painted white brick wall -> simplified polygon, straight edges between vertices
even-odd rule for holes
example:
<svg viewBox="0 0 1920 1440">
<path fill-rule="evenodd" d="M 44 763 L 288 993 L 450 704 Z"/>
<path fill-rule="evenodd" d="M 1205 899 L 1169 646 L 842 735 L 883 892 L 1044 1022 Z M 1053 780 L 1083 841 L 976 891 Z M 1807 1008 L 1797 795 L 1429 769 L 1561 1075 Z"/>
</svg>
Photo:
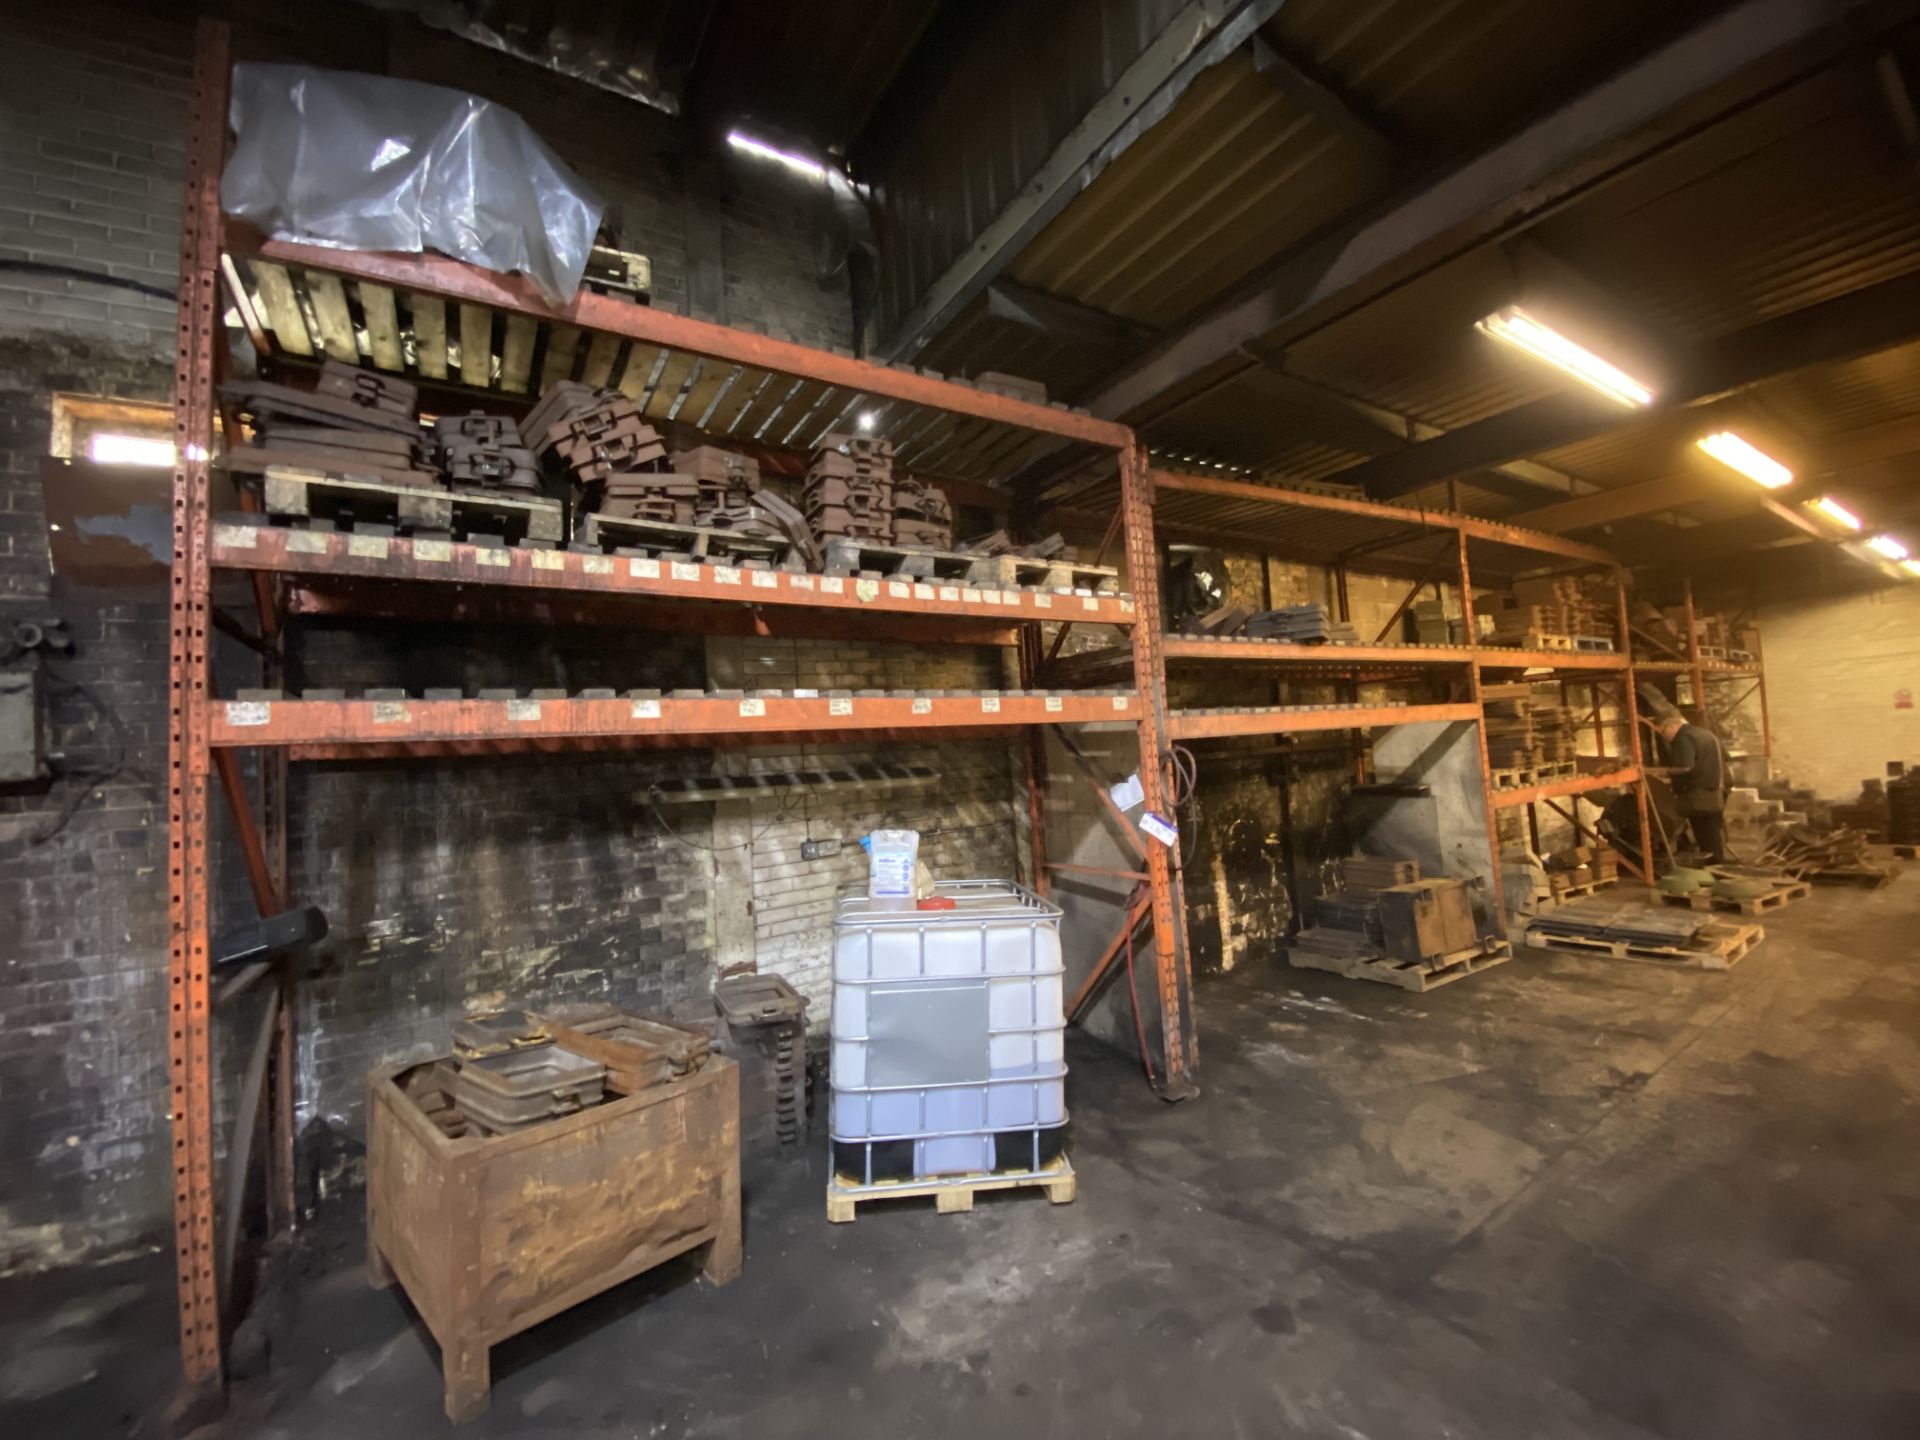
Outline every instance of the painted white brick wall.
<svg viewBox="0 0 1920 1440">
<path fill-rule="evenodd" d="M 1834 801 L 1857 798 L 1863 779 L 1883 777 L 1887 760 L 1920 763 L 1920 708 L 1898 709 L 1897 696 L 1904 690 L 1913 704 L 1920 707 L 1920 585 L 1902 585 L 1864 594 L 1761 608 L 1758 616 L 1767 676 L 1775 772 Z"/>
</svg>

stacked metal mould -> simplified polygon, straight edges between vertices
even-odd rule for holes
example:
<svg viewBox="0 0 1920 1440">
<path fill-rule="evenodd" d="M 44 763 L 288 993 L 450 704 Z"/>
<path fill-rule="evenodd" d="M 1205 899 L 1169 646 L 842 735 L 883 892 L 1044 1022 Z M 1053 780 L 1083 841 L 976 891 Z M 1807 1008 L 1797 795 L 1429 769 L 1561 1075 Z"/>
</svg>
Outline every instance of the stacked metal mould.
<svg viewBox="0 0 1920 1440">
<path fill-rule="evenodd" d="M 538 492 L 539 477 L 535 458 L 523 442 L 518 426 L 511 418 L 474 412 L 464 416 L 443 416 L 434 421 L 434 436 L 440 463 L 450 485 L 455 492 L 484 494 L 496 492 L 531 495 Z"/>
<path fill-rule="evenodd" d="M 880 437 L 828 433 L 816 447 L 804 482 L 802 506 L 815 539 L 821 541 L 849 537 L 889 546 L 893 543 L 894 488 L 891 441 Z"/>
<path fill-rule="evenodd" d="M 953 544 L 953 524 L 951 506 L 945 494 L 929 482 L 903 476 L 895 482 L 893 490 L 893 540 L 896 545 L 951 551 Z"/>
<path fill-rule="evenodd" d="M 1063 970 L 1058 908 L 1009 881 L 965 881 L 938 884 L 932 909 L 879 909 L 864 892 L 842 896 L 836 906 L 831 1035 L 831 1136 L 836 1185 L 855 1187 L 881 1181 L 1038 1170 L 1061 1154 L 1065 1126 Z"/>
<path fill-rule="evenodd" d="M 685 524 L 692 522 L 699 487 L 694 478 L 665 471 L 666 449 L 661 437 L 624 395 L 565 380 L 550 388 L 527 418 L 523 431 L 534 448 L 569 470 L 576 486 L 576 513 L 599 513 L 610 517 Z"/>
<path fill-rule="evenodd" d="M 390 484 L 424 487 L 439 487 L 442 478 L 432 464 L 417 416 L 417 388 L 410 383 L 393 377 L 369 374 L 331 359 L 324 364 L 312 391 L 268 381 L 234 381 L 222 386 L 222 393 L 251 424 L 252 442 L 231 446 L 224 462 L 230 471 L 260 475 L 270 466 L 294 467 L 329 474 L 348 474 Z"/>
</svg>

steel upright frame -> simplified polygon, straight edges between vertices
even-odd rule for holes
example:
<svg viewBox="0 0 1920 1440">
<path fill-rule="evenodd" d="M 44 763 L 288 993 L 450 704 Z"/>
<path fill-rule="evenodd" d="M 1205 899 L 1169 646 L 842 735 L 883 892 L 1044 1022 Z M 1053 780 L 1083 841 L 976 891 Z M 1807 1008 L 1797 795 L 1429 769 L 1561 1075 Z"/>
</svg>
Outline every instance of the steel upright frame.
<svg viewBox="0 0 1920 1440">
<path fill-rule="evenodd" d="M 710 701 L 666 700 L 644 721 L 588 698 L 560 702 L 537 734 L 513 727 L 482 702 L 424 702 L 402 734 L 371 739 L 367 704 L 319 701 L 276 704 L 272 724 L 235 728 L 234 709 L 214 696 L 209 666 L 212 577 L 216 569 L 253 575 L 270 684 L 277 678 L 282 615 L 319 607 L 355 612 L 354 595 L 308 588 L 317 580 L 383 586 L 431 601 L 430 592 L 484 586 L 501 606 L 559 588 L 584 601 L 633 606 L 697 600 L 710 615 L 724 602 L 749 609 L 758 634 L 771 616 L 797 617 L 812 634 L 866 637 L 890 623 L 920 639 L 942 624 L 954 643 L 1019 643 L 1028 670 L 1039 653 L 1039 625 L 1082 620 L 1127 626 L 1142 679 L 1132 697 L 1113 696 L 1101 718 L 1135 725 L 1147 807 L 1165 808 L 1165 690 L 1161 674 L 1158 573 L 1146 460 L 1128 427 L 906 369 L 879 365 L 590 293 L 554 306 L 524 282 L 433 256 L 375 255 L 248 240 L 226 233 L 218 203 L 233 44 L 226 23 L 203 17 L 197 32 L 191 101 L 175 388 L 176 449 L 170 663 L 170 1095 L 181 1355 L 190 1392 L 218 1393 L 224 1376 L 214 1168 L 209 849 L 211 776 L 221 775 L 262 913 L 291 903 L 286 860 L 286 762 L 291 759 L 713 742 L 724 729 L 761 741 L 937 734 L 995 734 L 1093 720 L 1101 711 L 1091 697 L 1011 698 L 961 715 L 965 700 L 863 700 L 858 722 L 825 700 L 765 701 L 763 725 L 720 724 Z M 856 607 L 825 595 L 759 594 L 718 572 L 697 578 L 624 576 L 558 553 L 552 563 L 499 565 L 456 544 L 436 558 L 397 540 L 384 567 L 336 546 L 293 553 L 213 523 L 209 477 L 218 383 L 227 359 L 221 283 L 238 275 L 226 256 L 233 247 L 274 262 L 503 312 L 510 320 L 565 326 L 859 392 L 884 403 L 1092 445 L 1113 452 L 1123 492 L 1114 518 L 1135 576 L 1134 598 L 995 596 L 970 593 L 949 603 L 921 586 L 888 585 Z M 1177 858 L 1152 842 L 1143 871 L 1155 943 L 1165 1096 L 1192 1095 L 1196 1056 Z M 272 1056 L 265 1078 L 269 1216 L 276 1228 L 292 1224 L 292 984 L 284 970 L 273 989 Z M 232 297 L 257 346 L 268 338 L 243 293 Z M 1028 765 L 1029 809 L 1037 817 L 1044 770 Z M 1032 829 L 1036 878 L 1046 874 L 1044 825 Z M 255 756 L 251 788 L 240 755 Z"/>
<path fill-rule="evenodd" d="M 1578 541 L 1454 511 L 1416 510 L 1369 501 L 1156 470 L 1148 475 L 1152 494 L 1177 493 L 1246 508 L 1292 507 L 1316 519 L 1378 526 L 1377 538 L 1356 542 L 1330 563 L 1338 592 L 1345 596 L 1347 559 L 1391 544 L 1404 547 L 1411 535 L 1450 533 L 1465 628 L 1460 644 L 1392 647 L 1379 643 L 1325 648 L 1274 642 L 1189 641 L 1170 636 L 1144 656 L 1137 628 L 1132 659 L 1135 678 L 1148 674 L 1164 694 L 1166 658 L 1300 667 L 1300 673 L 1327 678 L 1340 674 L 1375 679 L 1421 673 L 1465 673 L 1466 703 L 1249 708 L 1233 712 L 1170 712 L 1161 732 L 1175 740 L 1362 729 L 1416 722 L 1473 720 L 1477 726 L 1492 874 L 1489 881 L 1495 915 L 1505 916 L 1497 817 L 1500 811 L 1630 785 L 1635 791 L 1640 853 L 1647 864 L 1652 856 L 1650 814 L 1644 781 L 1624 569 L 1609 551 Z M 1627 738 L 1619 767 L 1516 789 L 1495 790 L 1488 763 L 1482 673 L 1491 670 L 1549 671 L 1594 681 L 1617 676 Z M 1615 652 L 1522 651 L 1478 644 L 1474 615 L 1471 541 L 1612 572 L 1621 647 Z M 1203 523 L 1187 523 L 1180 533 L 1286 556 L 1285 541 L 1259 535 L 1237 537 Z M 1436 576 L 1444 551 L 1413 579 L 1407 603 Z M 1101 657 L 1075 657 L 1082 670 L 1099 671 Z"/>
</svg>

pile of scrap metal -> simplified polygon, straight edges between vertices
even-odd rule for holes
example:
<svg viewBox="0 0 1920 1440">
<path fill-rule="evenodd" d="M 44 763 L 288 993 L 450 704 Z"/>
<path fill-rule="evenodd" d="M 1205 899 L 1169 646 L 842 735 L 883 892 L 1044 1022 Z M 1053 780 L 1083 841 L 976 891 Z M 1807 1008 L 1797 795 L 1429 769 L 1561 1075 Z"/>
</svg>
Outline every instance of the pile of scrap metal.
<svg viewBox="0 0 1920 1440">
<path fill-rule="evenodd" d="M 1218 637 L 1237 636 L 1302 644 L 1357 644 L 1358 634 L 1349 622 L 1334 619 L 1326 604 L 1312 603 L 1257 611 L 1243 605 L 1227 604 L 1200 614 L 1189 615 L 1180 626 L 1182 633 Z"/>
<path fill-rule="evenodd" d="M 1757 863 L 1776 869 L 1792 879 L 1873 885 L 1885 883 L 1898 868 L 1891 862 L 1878 859 L 1871 850 L 1872 838 L 1864 831 L 1846 828 L 1820 831 L 1808 824 L 1775 827 Z"/>
<path fill-rule="evenodd" d="M 694 478 L 667 470 L 667 451 L 660 436 L 625 395 L 572 381 L 562 381 L 550 387 L 524 421 L 523 432 L 530 446 L 568 472 L 575 488 L 575 513 L 680 524 L 691 524 L 700 487 Z"/>
<path fill-rule="evenodd" d="M 1703 930 L 1715 924 L 1708 912 L 1652 907 L 1640 902 L 1622 903 L 1606 898 L 1578 902 L 1530 920 L 1528 935 L 1547 939 L 1566 938 L 1581 941 L 1617 943 L 1628 947 L 1658 950 L 1685 950 Z"/>
<path fill-rule="evenodd" d="M 697 1029 L 675 1025 L 608 1006 L 589 1006 L 538 1014 L 522 1010 L 496 1012 L 462 1019 L 453 1026 L 454 1052 L 450 1057 L 408 1073 L 406 1091 L 442 1132 L 452 1137 L 513 1133 L 693 1073 L 706 1062 L 711 1037 Z"/>
<path fill-rule="evenodd" d="M 822 543 L 832 539 L 853 538 L 884 546 L 893 544 L 894 486 L 891 442 L 885 438 L 865 435 L 827 434 L 816 446 L 804 481 L 802 507 L 815 540 Z"/>
<path fill-rule="evenodd" d="M 418 418 L 417 388 L 408 382 L 329 360 L 323 365 L 314 390 L 258 380 L 228 382 L 221 387 L 222 395 L 246 421 L 251 434 L 248 443 L 230 443 L 223 463 L 231 473 L 259 475 L 271 467 L 287 467 L 410 487 L 439 487 L 444 482 Z"/>
</svg>

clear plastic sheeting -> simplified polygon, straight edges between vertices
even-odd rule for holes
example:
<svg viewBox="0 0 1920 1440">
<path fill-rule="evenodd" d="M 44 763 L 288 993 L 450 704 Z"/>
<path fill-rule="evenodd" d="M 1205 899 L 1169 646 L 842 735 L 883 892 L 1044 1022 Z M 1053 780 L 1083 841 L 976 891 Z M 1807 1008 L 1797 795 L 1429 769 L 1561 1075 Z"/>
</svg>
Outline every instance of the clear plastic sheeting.
<svg viewBox="0 0 1920 1440">
<path fill-rule="evenodd" d="M 279 239 L 364 251 L 438 252 L 495 271 L 524 273 L 547 297 L 563 303 L 576 293 L 603 213 L 603 203 L 514 112 L 473 95 L 419 82 L 293 65 L 240 64 L 234 69 L 230 121 L 238 139 L 222 179 L 222 207 Z"/>
</svg>

